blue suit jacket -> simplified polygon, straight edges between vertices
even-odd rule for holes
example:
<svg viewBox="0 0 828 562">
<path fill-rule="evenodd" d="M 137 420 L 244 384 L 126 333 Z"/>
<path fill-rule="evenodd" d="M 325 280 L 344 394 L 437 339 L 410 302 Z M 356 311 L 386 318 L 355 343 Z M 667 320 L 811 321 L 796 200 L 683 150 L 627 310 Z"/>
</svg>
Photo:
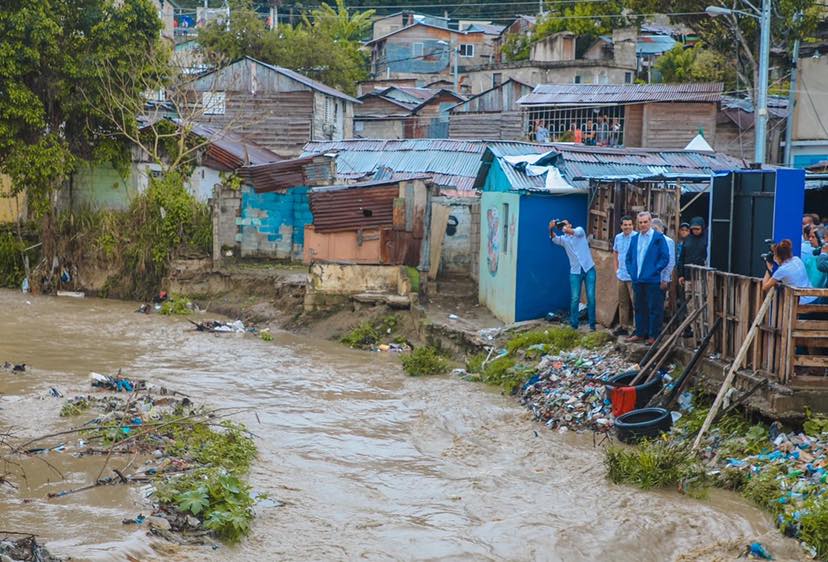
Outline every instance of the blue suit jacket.
<svg viewBox="0 0 828 562">
<path fill-rule="evenodd" d="M 669 250 L 665 237 L 657 231 L 653 231 L 653 238 L 644 256 L 644 260 L 639 276 L 638 269 L 638 253 L 637 248 L 638 244 L 639 234 L 637 233 L 631 238 L 629 249 L 626 254 L 626 266 L 633 283 L 653 283 L 657 284 L 661 282 L 661 271 L 669 264 Z"/>
</svg>

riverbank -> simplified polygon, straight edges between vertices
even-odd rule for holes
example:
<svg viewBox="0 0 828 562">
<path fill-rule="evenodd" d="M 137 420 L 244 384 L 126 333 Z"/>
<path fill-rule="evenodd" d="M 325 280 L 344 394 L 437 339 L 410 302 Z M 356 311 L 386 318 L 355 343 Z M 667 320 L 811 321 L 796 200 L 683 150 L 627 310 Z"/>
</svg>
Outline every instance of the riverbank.
<svg viewBox="0 0 828 562">
<path fill-rule="evenodd" d="M 57 407 L 48 409 L 48 389 L 55 386 L 68 396 L 85 392 L 89 371 L 111 372 L 120 367 L 164 387 L 210 398 L 211 406 L 245 408 L 239 419 L 255 434 L 260 453 L 249 474 L 254 490 L 280 502 L 281 507 L 257 506 L 251 535 L 239 545 L 219 548 L 183 547 L 147 538 L 144 531 L 120 523 L 138 513 L 142 495 L 106 487 L 55 500 L 45 500 L 46 492 L 57 490 L 44 468 L 33 467 L 28 486 L 15 494 L 0 493 L 0 515 L 8 529 L 27 529 L 41 537 L 55 554 L 87 560 L 260 560 L 263 552 L 273 559 L 310 560 L 379 559 L 498 559 L 666 561 L 706 547 L 709 561 L 727 551 L 727 545 L 762 541 L 779 560 L 798 560 L 799 547 L 776 532 L 769 517 L 733 494 L 714 492 L 704 504 L 667 490 L 647 492 L 607 482 L 590 434 L 544 432 L 528 412 L 502 390 L 448 377 L 410 378 L 402 374 L 395 355 L 351 350 L 337 342 L 275 330 L 269 343 L 251 335 L 197 333 L 181 318 L 134 314 L 135 304 L 94 299 L 60 299 L 0 291 L 0 304 L 14 322 L 0 322 L 0 356 L 34 366 L 27 378 L 0 378 L 0 422 L 41 432 L 63 428 Z M 101 465 L 55 452 L 50 458 L 78 486 L 93 480 Z"/>
</svg>

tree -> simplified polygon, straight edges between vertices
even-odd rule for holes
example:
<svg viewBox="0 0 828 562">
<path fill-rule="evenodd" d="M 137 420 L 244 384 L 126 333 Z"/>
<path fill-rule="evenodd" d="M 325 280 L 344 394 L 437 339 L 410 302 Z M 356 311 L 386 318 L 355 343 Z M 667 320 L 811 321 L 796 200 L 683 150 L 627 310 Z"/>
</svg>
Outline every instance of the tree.
<svg viewBox="0 0 828 562">
<path fill-rule="evenodd" d="M 322 4 L 320 8 L 311 10 L 309 19 L 307 14 L 303 16 L 303 23 L 306 29 L 337 41 L 361 41 L 372 28 L 372 19 L 376 12 L 372 9 L 350 15 L 344 0 L 336 0 L 336 10 L 328 4 Z"/>
<path fill-rule="evenodd" d="M 612 29 L 624 26 L 624 18 L 618 17 L 622 15 L 623 2 L 619 0 L 605 0 L 607 1 L 579 2 L 555 2 L 548 5 L 549 11 L 539 19 L 533 33 L 533 39 L 538 40 L 557 32 L 568 31 L 581 36 L 595 36 L 611 33 Z"/>
<path fill-rule="evenodd" d="M 656 60 L 655 67 L 660 73 L 662 82 L 674 83 L 693 82 L 725 82 L 729 88 L 735 84 L 735 74 L 723 55 L 705 48 L 699 43 L 695 47 L 689 48 L 679 44 Z"/>
<path fill-rule="evenodd" d="M 712 3 L 751 12 L 751 8 L 739 2 L 731 2 L 703 0 L 625 0 L 625 7 L 633 13 L 647 13 L 658 12 L 684 15 L 674 15 L 670 17 L 674 22 L 686 24 L 697 34 L 708 49 L 723 56 L 732 67 L 743 87 L 754 100 L 756 95 L 755 89 L 759 82 L 759 25 L 755 18 L 738 15 L 724 15 L 713 19 L 705 14 L 705 8 Z M 779 0 L 772 3 L 772 15 L 771 44 L 772 51 L 790 53 L 794 38 L 805 38 L 814 31 L 821 18 L 821 8 L 817 0 Z M 794 16 L 800 12 L 804 15 L 801 19 Z"/>
<path fill-rule="evenodd" d="M 267 30 L 259 16 L 252 10 L 249 0 L 240 0 L 231 13 L 229 25 L 211 23 L 199 32 L 199 42 L 208 59 L 214 63 L 218 60 L 233 60 L 248 55 L 267 63 L 286 67 L 348 93 L 355 94 L 357 82 L 367 77 L 367 58 L 360 48 L 360 44 L 355 38 L 361 37 L 370 27 L 371 11 L 349 16 L 344 3 L 340 0 L 336 10 L 327 5 L 303 17 L 303 21 L 295 26 L 283 24 L 272 30 Z"/>
<path fill-rule="evenodd" d="M 11 176 L 14 193 L 25 191 L 30 209 L 36 217 L 43 218 L 43 251 L 47 258 L 53 257 L 54 241 L 49 235 L 56 193 L 80 160 L 112 160 L 124 162 L 128 155 L 126 145 L 107 120 L 94 111 L 104 95 L 97 77 L 97 67 L 106 60 L 113 73 L 137 75 L 154 71 L 155 61 L 145 57 L 146 53 L 158 51 L 160 24 L 156 10 L 148 0 L 52 0 L 48 2 L 33 2 L 25 0 L 6 0 L 0 7 L 0 171 Z M 142 96 L 142 92 L 135 90 L 123 94 L 136 100 Z M 124 62 L 129 58 L 140 61 L 136 67 Z"/>
</svg>

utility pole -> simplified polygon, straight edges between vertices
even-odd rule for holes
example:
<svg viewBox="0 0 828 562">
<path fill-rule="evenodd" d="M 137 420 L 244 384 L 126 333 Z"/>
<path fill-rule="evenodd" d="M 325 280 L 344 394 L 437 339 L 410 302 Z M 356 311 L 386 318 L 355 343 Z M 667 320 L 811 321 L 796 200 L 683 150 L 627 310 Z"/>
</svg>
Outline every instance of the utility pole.
<svg viewBox="0 0 828 562">
<path fill-rule="evenodd" d="M 768 82 L 770 50 L 771 10 L 771 0 L 763 0 L 761 9 L 760 24 L 761 33 L 759 71 L 759 83 L 758 88 L 755 121 L 755 146 L 754 159 L 756 163 L 764 164 L 766 154 L 768 113 L 767 108 Z"/>
<path fill-rule="evenodd" d="M 454 45 L 454 65 L 453 72 L 454 90 L 455 94 L 459 94 L 459 75 L 458 70 L 459 60 L 458 62 L 460 46 L 458 45 Z"/>
<path fill-rule="evenodd" d="M 785 139 L 784 158 L 783 165 L 789 168 L 792 164 L 792 139 L 794 111 L 796 102 L 796 93 L 798 73 L 798 63 L 800 48 L 800 39 L 798 35 L 794 42 L 792 55 L 790 84 L 787 107 L 788 113 L 786 123 Z M 801 11 L 794 16 L 794 21 L 798 22 L 802 15 Z"/>
<path fill-rule="evenodd" d="M 539 15 L 542 16 L 544 15 L 544 0 L 538 0 L 539 8 Z"/>
</svg>

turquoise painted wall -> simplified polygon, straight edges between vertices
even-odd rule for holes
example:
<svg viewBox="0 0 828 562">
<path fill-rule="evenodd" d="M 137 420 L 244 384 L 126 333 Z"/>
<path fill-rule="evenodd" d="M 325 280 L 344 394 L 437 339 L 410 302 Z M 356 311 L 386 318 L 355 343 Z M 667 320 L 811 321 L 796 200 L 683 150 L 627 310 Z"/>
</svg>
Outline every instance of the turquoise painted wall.
<svg viewBox="0 0 828 562">
<path fill-rule="evenodd" d="M 518 242 L 516 234 L 520 211 L 520 197 L 519 193 L 491 192 L 484 191 L 481 197 L 481 223 L 480 228 L 481 232 L 479 282 L 479 300 L 501 320 L 508 323 L 515 321 Z"/>
<path fill-rule="evenodd" d="M 263 256 L 302 261 L 303 254 L 304 234 L 305 225 L 312 224 L 313 219 L 309 204 L 308 187 L 302 186 L 292 188 L 283 193 L 256 193 L 251 186 L 243 186 L 240 216 L 236 221 L 239 228 L 239 238 L 242 256 Z"/>
</svg>

